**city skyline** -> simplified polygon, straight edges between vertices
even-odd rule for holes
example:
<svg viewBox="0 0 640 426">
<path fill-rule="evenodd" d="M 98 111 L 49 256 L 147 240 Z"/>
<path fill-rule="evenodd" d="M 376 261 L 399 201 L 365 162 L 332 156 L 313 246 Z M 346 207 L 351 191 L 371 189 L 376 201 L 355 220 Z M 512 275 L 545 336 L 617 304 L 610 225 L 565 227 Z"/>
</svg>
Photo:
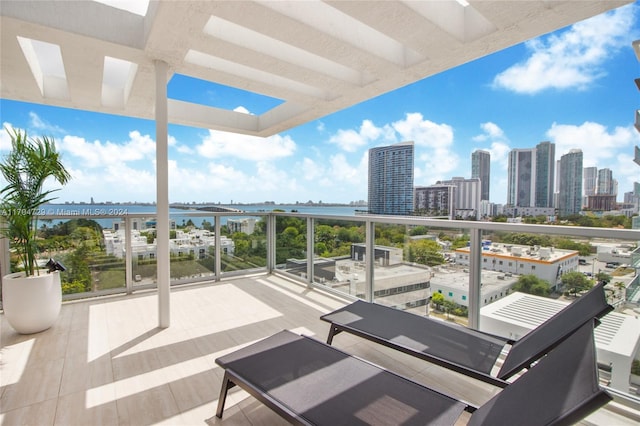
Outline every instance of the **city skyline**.
<svg viewBox="0 0 640 426">
<path fill-rule="evenodd" d="M 640 105 L 640 95 L 632 80 L 640 75 L 640 65 L 630 43 L 640 37 L 639 4 L 634 3 L 431 77 L 366 102 L 265 139 L 176 125 L 169 125 L 170 197 L 171 202 L 211 201 L 224 203 L 272 201 L 283 203 L 308 200 L 341 203 L 367 199 L 367 150 L 409 140 L 415 141 L 414 186 L 427 186 L 456 177 L 471 178 L 471 152 L 481 149 L 491 153 L 490 202 L 505 204 L 507 199 L 507 160 L 511 149 L 534 147 L 545 140 L 555 144 L 556 160 L 576 147 L 582 149 L 584 166 L 613 170 L 618 184 L 618 201 L 638 179 L 637 165 L 633 161 L 633 148 L 640 143 L 640 136 L 633 126 L 634 112 Z M 57 194 L 59 202 L 83 201 L 93 197 L 98 202 L 155 201 L 155 125 L 151 121 L 2 100 L 1 107 L 0 156 L 10 147 L 5 125 L 28 130 L 31 135 L 54 136 L 74 179 Z M 257 115 L 278 104 L 278 100 L 177 75 L 168 84 L 169 97 L 182 98 Z"/>
</svg>

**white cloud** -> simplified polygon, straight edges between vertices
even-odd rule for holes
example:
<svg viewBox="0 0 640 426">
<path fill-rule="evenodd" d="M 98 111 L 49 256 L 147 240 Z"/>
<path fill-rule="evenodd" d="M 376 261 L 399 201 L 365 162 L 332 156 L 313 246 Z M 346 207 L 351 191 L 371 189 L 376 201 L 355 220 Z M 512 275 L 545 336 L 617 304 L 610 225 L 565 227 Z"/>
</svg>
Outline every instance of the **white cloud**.
<svg viewBox="0 0 640 426">
<path fill-rule="evenodd" d="M 358 184 L 366 189 L 368 160 L 368 148 L 375 143 L 388 145 L 403 141 L 413 141 L 415 149 L 415 170 L 414 181 L 416 185 L 430 185 L 441 179 L 450 178 L 449 173 L 456 168 L 459 163 L 459 156 L 453 149 L 454 135 L 453 128 L 449 125 L 443 123 L 439 124 L 425 119 L 421 113 L 406 113 L 403 119 L 379 127 L 374 125 L 371 120 L 364 120 L 358 130 L 348 129 L 340 129 L 331 136 L 329 142 L 337 144 L 342 150 L 349 152 L 355 152 L 360 149 L 366 149 L 358 165 L 350 165 L 346 156 L 340 154 L 332 156 L 327 176 L 331 179 L 353 183 L 355 188 Z"/>
<path fill-rule="evenodd" d="M 299 175 L 301 175 L 303 179 L 309 181 L 313 181 L 321 178 L 325 171 L 322 166 L 317 163 L 311 159 L 306 157 L 302 159 L 302 163 L 299 168 Z"/>
<path fill-rule="evenodd" d="M 0 151 L 9 150 L 11 149 L 11 139 L 8 132 L 7 133 L 7 129 L 15 129 L 13 125 L 12 124 L 7 122 L 3 122 L 2 127 L 0 130 Z"/>
<path fill-rule="evenodd" d="M 60 150 L 76 158 L 81 161 L 83 167 L 94 168 L 105 167 L 109 165 L 141 160 L 146 158 L 149 159 L 155 157 L 155 141 L 148 135 L 142 135 L 137 131 L 131 131 L 129 134 L 129 140 L 123 143 L 115 143 L 110 141 L 104 142 L 99 141 L 89 142 L 83 138 L 69 135 L 64 137 L 59 144 Z"/>
<path fill-rule="evenodd" d="M 404 119 L 392 123 L 393 128 L 400 136 L 400 140 L 405 141 L 412 141 L 418 146 L 436 149 L 441 152 L 447 152 L 449 147 L 453 146 L 453 129 L 450 125 L 444 124 L 438 124 L 424 119 L 421 113 L 407 113 Z"/>
<path fill-rule="evenodd" d="M 203 139 L 202 143 L 196 147 L 196 152 L 203 157 L 211 159 L 225 157 L 233 157 L 245 160 L 254 161 L 265 161 L 292 156 L 296 149 L 296 144 L 291 137 L 287 136 L 276 135 L 265 138 L 231 133 L 213 130 L 209 130 L 209 135 Z"/>
<path fill-rule="evenodd" d="M 155 200 L 155 171 L 143 170 L 136 167 L 130 167 L 122 163 L 109 164 L 100 171 L 83 168 L 85 166 L 67 167 L 72 176 L 72 178 L 62 191 L 56 194 L 60 196 L 64 195 L 64 201 L 88 201 L 91 196 L 98 202 L 109 201 L 150 201 Z"/>
<path fill-rule="evenodd" d="M 459 163 L 459 155 L 453 150 L 454 136 L 453 128 L 449 125 L 444 123 L 438 124 L 424 118 L 421 113 L 407 113 L 404 119 L 393 122 L 391 127 L 400 135 L 399 139 L 403 141 L 413 141 L 415 145 L 414 182 L 415 186 L 435 184 L 439 180 L 451 178 L 450 172 L 456 169 Z"/>
<path fill-rule="evenodd" d="M 348 152 L 355 152 L 360 148 L 368 146 L 372 142 L 380 140 L 388 143 L 392 143 L 396 141 L 393 131 L 388 124 L 382 127 L 378 127 L 370 120 L 363 120 L 359 130 L 347 129 L 348 130 L 340 129 L 329 138 L 329 143 L 335 144 L 341 149 Z"/>
<path fill-rule="evenodd" d="M 472 140 L 478 142 L 487 142 L 491 145 L 488 147 L 481 147 L 481 149 L 488 151 L 490 154 L 491 162 L 500 165 L 506 172 L 508 155 L 510 150 L 509 140 L 502 129 L 496 124 L 492 122 L 484 122 L 480 126 L 483 132 L 480 134 L 473 137 Z"/>
<path fill-rule="evenodd" d="M 524 94 L 534 94 L 547 89 L 563 90 L 572 88 L 585 89 L 604 74 L 604 63 L 620 49 L 628 46 L 633 38 L 630 36 L 635 20 L 636 9 L 632 4 L 575 24 L 569 30 L 544 38 L 538 38 L 524 44 L 531 54 L 526 60 L 507 69 L 496 76 L 493 82 L 494 87 L 502 88 Z"/>
<path fill-rule="evenodd" d="M 499 126 L 492 122 L 485 122 L 480 125 L 481 129 L 484 130 L 482 134 L 475 136 L 472 139 L 477 142 L 482 142 L 493 139 L 503 139 L 505 136 L 503 130 Z"/>
<path fill-rule="evenodd" d="M 29 112 L 30 122 L 30 127 L 37 131 L 39 133 L 48 135 L 53 133 L 58 134 L 64 133 L 63 129 L 56 125 L 53 125 L 42 119 L 34 112 Z"/>
<path fill-rule="evenodd" d="M 234 107 L 233 111 L 242 113 L 246 114 L 253 115 L 248 109 L 243 106 L 239 106 L 235 108 Z"/>
<path fill-rule="evenodd" d="M 607 167 L 605 164 L 613 160 L 619 151 L 624 150 L 627 146 L 631 154 L 633 145 L 640 141 L 640 137 L 633 127 L 617 127 L 610 132 L 607 127 L 601 124 L 592 122 L 586 122 L 578 126 L 553 123 L 551 127 L 546 133 L 547 137 L 556 144 L 556 154 L 557 160 L 572 148 L 580 148 L 583 152 L 583 161 L 584 167 L 595 166 L 602 168 Z"/>
<path fill-rule="evenodd" d="M 634 146 L 640 144 L 640 136 L 633 126 L 623 127 L 617 127 L 611 130 L 602 124 L 591 122 L 586 122 L 581 125 L 566 125 L 554 123 L 546 133 L 550 140 L 556 144 L 556 156 L 558 160 L 572 148 L 580 148 L 583 153 L 583 167 L 597 166 L 599 169 L 608 168 L 612 170 L 614 179 L 618 180 L 619 184 L 618 200 L 621 201 L 623 193 L 633 188 L 633 182 L 637 182 L 639 176 L 638 167 L 633 161 Z"/>
</svg>

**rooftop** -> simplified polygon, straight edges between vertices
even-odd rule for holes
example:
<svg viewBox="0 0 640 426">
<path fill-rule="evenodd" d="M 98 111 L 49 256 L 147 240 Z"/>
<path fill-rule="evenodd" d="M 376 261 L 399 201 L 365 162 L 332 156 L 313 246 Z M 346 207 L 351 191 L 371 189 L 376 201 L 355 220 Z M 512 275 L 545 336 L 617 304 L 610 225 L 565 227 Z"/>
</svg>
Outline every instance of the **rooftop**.
<svg viewBox="0 0 640 426">
<path fill-rule="evenodd" d="M 506 321 L 527 329 L 533 329 L 565 307 L 570 302 L 515 292 L 504 298 L 482 308 L 481 313 L 484 317 L 495 318 L 502 321 Z M 640 337 L 640 318 L 612 311 L 601 319 L 601 323 L 594 331 L 597 348 L 632 357 L 635 355 Z"/>
<path fill-rule="evenodd" d="M 578 251 L 572 250 L 567 250 L 550 247 L 529 246 L 512 244 L 493 243 L 490 245 L 484 246 L 482 254 L 484 256 L 503 258 L 517 258 L 526 261 L 532 261 L 548 263 L 552 263 L 572 257 L 578 257 Z M 457 252 L 470 252 L 469 247 L 465 247 L 454 250 Z"/>
</svg>

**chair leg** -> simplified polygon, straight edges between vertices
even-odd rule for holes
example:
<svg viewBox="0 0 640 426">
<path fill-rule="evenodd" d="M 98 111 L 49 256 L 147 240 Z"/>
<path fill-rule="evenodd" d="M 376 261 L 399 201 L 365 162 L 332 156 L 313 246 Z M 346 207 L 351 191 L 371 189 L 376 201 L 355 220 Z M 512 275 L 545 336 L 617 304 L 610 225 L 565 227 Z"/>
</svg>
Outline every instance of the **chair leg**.
<svg viewBox="0 0 640 426">
<path fill-rule="evenodd" d="M 332 343 L 333 337 L 337 334 L 341 332 L 343 330 L 337 329 L 339 328 L 332 325 L 330 328 L 326 344 L 331 345 Z"/>
<path fill-rule="evenodd" d="M 230 380 L 226 371 L 225 371 L 217 407 L 216 414 L 217 418 L 222 418 L 225 403 L 228 390 L 236 385 Z"/>
</svg>

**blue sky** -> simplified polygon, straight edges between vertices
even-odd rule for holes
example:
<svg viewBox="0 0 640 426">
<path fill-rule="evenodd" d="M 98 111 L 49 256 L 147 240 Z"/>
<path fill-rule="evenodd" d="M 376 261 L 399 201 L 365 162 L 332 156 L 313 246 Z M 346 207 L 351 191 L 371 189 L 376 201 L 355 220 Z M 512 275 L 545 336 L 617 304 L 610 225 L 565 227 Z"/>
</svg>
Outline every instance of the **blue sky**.
<svg viewBox="0 0 640 426">
<path fill-rule="evenodd" d="M 508 152 L 515 148 L 532 148 L 542 140 L 556 143 L 556 160 L 573 148 L 583 149 L 585 167 L 611 168 L 619 184 L 618 200 L 640 180 L 640 168 L 632 161 L 634 145 L 640 145 L 640 135 L 633 126 L 634 111 L 640 108 L 640 93 L 632 80 L 640 76 L 640 64 L 631 47 L 632 40 L 640 39 L 640 1 L 458 67 L 384 95 L 269 138 L 259 138 L 185 126 L 169 125 L 170 202 L 279 202 L 314 201 L 346 203 L 367 198 L 367 149 L 408 140 L 415 141 L 415 185 L 429 185 L 456 176 L 471 177 L 471 153 L 478 148 L 491 151 L 491 202 L 505 203 Z M 0 120 L 4 126 L 26 129 L 30 135 L 54 136 L 73 179 L 58 194 L 60 202 L 80 201 L 155 202 L 155 124 L 151 121 L 3 100 L 0 101 Z M 169 83 L 168 96 L 258 114 L 276 105 L 279 101 L 178 76 Z M 10 145 L 5 129 L 0 130 L 0 155 L 6 153 Z"/>
</svg>

